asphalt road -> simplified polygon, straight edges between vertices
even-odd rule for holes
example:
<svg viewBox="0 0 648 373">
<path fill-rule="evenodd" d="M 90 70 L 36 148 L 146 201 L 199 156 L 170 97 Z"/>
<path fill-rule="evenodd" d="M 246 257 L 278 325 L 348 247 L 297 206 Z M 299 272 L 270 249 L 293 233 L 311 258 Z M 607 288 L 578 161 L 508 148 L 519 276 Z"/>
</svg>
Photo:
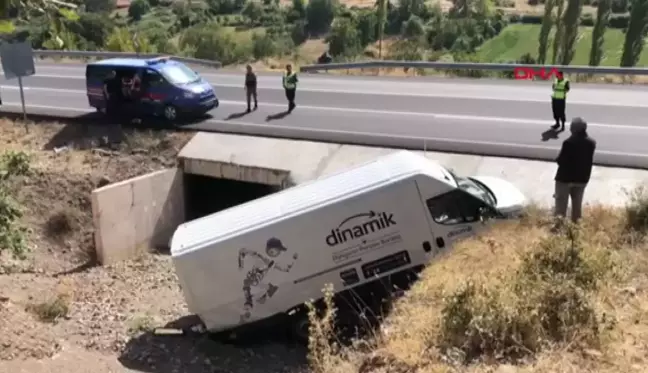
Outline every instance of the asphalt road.
<svg viewBox="0 0 648 373">
<path fill-rule="evenodd" d="M 221 105 L 210 113 L 211 117 L 189 126 L 194 129 L 350 143 L 456 152 L 550 160 L 556 157 L 561 140 L 567 137 L 567 132 L 552 136 L 543 135 L 553 123 L 550 105 L 550 84 L 543 82 L 535 82 L 416 78 L 346 77 L 320 74 L 300 76 L 296 109 L 291 115 L 280 115 L 287 107 L 279 74 L 259 75 L 259 111 L 244 115 L 243 75 L 202 69 L 201 73 L 216 89 Z M 567 109 L 567 117 L 582 116 L 589 122 L 590 133 L 598 142 L 597 164 L 644 168 L 648 168 L 648 88 L 640 86 L 621 86 L 572 83 Z M 39 64 L 36 75 L 23 80 L 28 113 L 46 113 L 65 117 L 78 116 L 94 110 L 88 106 L 85 94 L 84 66 L 67 64 Z M 20 97 L 17 81 L 1 79 L 0 86 L 4 111 L 20 110 Z"/>
</svg>

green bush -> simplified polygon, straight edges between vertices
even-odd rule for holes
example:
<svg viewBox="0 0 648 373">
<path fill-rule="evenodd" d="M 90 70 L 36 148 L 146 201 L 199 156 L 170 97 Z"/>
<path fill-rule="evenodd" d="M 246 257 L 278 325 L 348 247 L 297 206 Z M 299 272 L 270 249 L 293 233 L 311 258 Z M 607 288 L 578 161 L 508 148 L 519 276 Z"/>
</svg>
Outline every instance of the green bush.
<svg viewBox="0 0 648 373">
<path fill-rule="evenodd" d="M 580 19 L 580 24 L 583 26 L 594 26 L 595 22 L 594 16 L 592 14 L 586 13 L 588 14 L 583 14 Z"/>
<path fill-rule="evenodd" d="M 648 231 L 648 190 L 644 187 L 640 187 L 629 193 L 629 200 L 625 208 L 625 212 L 626 230 L 630 232 L 645 236 Z"/>
<path fill-rule="evenodd" d="M 514 0 L 496 0 L 494 4 L 498 7 L 505 8 L 515 8 L 516 5 Z"/>
<path fill-rule="evenodd" d="M 627 28 L 629 21 L 629 16 L 624 14 L 625 15 L 613 15 L 610 17 L 608 27 L 612 28 L 623 29 Z"/>
<path fill-rule="evenodd" d="M 477 285 L 477 281 L 469 282 L 445 297 L 442 311 L 440 340 L 436 341 L 448 355 L 452 351 L 460 351 L 465 363 L 484 357 L 493 357 L 506 360 L 515 360 L 536 352 L 552 342 L 575 342 L 585 344 L 595 344 L 599 337 L 599 324 L 590 297 L 614 266 L 608 255 L 585 255 L 577 228 L 571 227 L 563 233 L 549 236 L 537 244 L 523 257 L 520 267 L 511 277 L 511 281 L 503 282 L 501 287 L 489 287 Z M 511 294 L 516 298 L 512 301 Z"/>
<path fill-rule="evenodd" d="M 28 248 L 26 238 L 27 230 L 18 223 L 22 216 L 22 212 L 19 205 L 11 195 L 10 188 L 8 184 L 13 177 L 26 175 L 30 172 L 29 157 L 25 152 L 12 152 L 10 151 L 3 154 L 0 158 L 0 252 L 7 250 L 16 258 L 24 258 Z"/>
</svg>

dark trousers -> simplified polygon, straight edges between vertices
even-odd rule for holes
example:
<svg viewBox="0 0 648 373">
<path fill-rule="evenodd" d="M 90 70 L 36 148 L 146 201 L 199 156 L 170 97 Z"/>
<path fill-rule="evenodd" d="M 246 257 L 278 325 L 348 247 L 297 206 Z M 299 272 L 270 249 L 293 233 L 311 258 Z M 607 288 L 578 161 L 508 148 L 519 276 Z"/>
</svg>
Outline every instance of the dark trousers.
<svg viewBox="0 0 648 373">
<path fill-rule="evenodd" d="M 246 89 L 247 109 L 250 110 L 251 108 L 251 103 L 252 97 L 254 100 L 254 106 L 255 110 L 258 106 L 257 95 L 257 88 L 255 87 L 247 86 Z"/>
<path fill-rule="evenodd" d="M 566 121 L 566 117 L 565 113 L 566 103 L 565 99 L 558 99 L 552 98 L 552 108 L 554 120 L 556 125 L 560 124 L 564 127 Z"/>
<path fill-rule="evenodd" d="M 289 105 L 289 111 L 292 111 L 295 107 L 296 106 L 294 100 L 295 102 L 296 89 L 285 89 L 286 98 L 287 98 Z"/>
</svg>

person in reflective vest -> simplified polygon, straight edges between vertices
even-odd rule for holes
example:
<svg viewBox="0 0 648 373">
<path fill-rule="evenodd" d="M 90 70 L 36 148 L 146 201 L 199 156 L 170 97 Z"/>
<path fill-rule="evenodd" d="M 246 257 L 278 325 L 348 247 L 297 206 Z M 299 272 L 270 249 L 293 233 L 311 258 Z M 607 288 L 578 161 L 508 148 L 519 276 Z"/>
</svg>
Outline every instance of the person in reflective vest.
<svg viewBox="0 0 648 373">
<path fill-rule="evenodd" d="M 296 106 L 295 102 L 295 97 L 298 80 L 296 73 L 292 71 L 292 67 L 289 63 L 287 66 L 286 64 L 286 69 L 285 73 L 283 77 L 283 85 L 288 103 L 288 112 L 292 112 Z"/>
<path fill-rule="evenodd" d="M 554 130 L 559 130 L 564 131 L 565 129 L 566 116 L 565 112 L 566 106 L 566 96 L 570 89 L 570 84 L 568 79 L 564 78 L 563 72 L 559 71 L 555 80 L 552 86 L 553 90 L 552 99 L 552 108 L 555 124 L 551 128 Z"/>
</svg>

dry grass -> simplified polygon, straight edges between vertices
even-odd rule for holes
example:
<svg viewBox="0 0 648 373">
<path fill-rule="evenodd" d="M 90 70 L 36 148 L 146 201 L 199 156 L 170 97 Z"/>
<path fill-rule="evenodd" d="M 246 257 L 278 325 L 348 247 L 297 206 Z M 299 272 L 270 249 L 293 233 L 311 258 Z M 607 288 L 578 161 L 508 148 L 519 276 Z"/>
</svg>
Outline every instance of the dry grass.
<svg viewBox="0 0 648 373">
<path fill-rule="evenodd" d="M 645 291 L 648 284 L 648 244 L 644 238 L 648 225 L 648 194 L 641 190 L 633 194 L 627 208 L 615 210 L 599 206 L 589 207 L 581 227 L 565 226 L 557 233 L 551 233 L 552 221 L 541 211 L 530 213 L 522 221 L 499 223 L 483 235 L 463 242 L 439 257 L 424 271 L 421 279 L 404 298 L 397 303 L 395 309 L 373 338 L 342 348 L 324 342 L 329 336 L 314 335 L 311 364 L 317 373 L 491 372 L 606 372 L 610 373 L 644 371 L 648 357 L 648 296 Z M 321 326 L 310 331 L 324 330 Z"/>
</svg>

